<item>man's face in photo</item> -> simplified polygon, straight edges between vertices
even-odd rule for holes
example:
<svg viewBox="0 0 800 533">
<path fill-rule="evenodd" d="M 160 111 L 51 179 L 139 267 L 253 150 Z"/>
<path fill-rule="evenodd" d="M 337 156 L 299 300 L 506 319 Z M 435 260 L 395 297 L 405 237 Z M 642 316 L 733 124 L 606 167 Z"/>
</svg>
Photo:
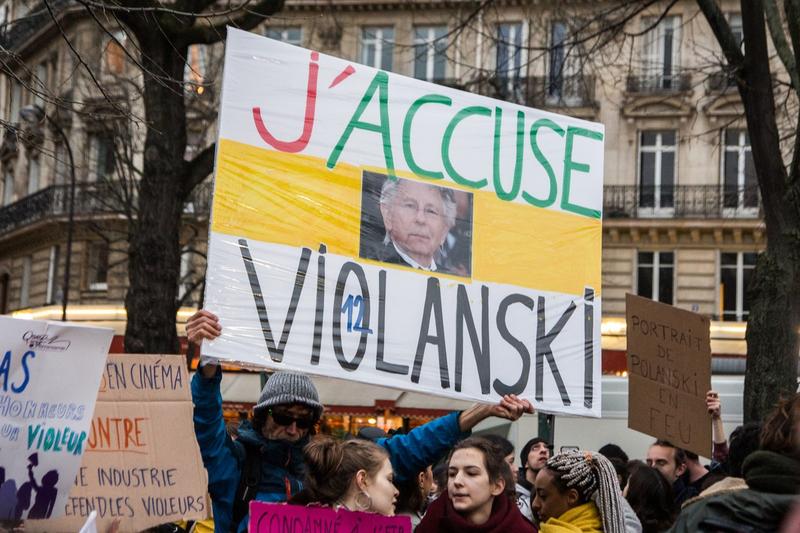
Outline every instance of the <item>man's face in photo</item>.
<svg viewBox="0 0 800 533">
<path fill-rule="evenodd" d="M 396 191 L 388 204 L 381 204 L 381 212 L 387 232 L 394 244 L 425 268 L 432 263 L 434 255 L 443 242 L 449 230 L 444 211 L 444 203 L 441 192 L 431 185 L 407 180 L 403 180 L 398 183 Z"/>
<path fill-rule="evenodd" d="M 283 440 L 291 442 L 296 442 L 309 434 L 309 427 L 298 427 L 298 420 L 307 422 L 304 425 L 310 424 L 313 419 L 313 413 L 308 407 L 301 405 L 278 405 L 270 410 L 270 414 L 267 418 L 262 430 L 262 434 L 268 439 L 273 440 Z"/>
<path fill-rule="evenodd" d="M 550 456 L 550 451 L 546 442 L 538 442 L 532 446 L 528 454 L 527 461 L 527 467 L 535 472 L 537 472 L 543 468 Z"/>
<path fill-rule="evenodd" d="M 648 450 L 646 461 L 647 465 L 660 471 L 671 484 L 672 484 L 682 475 L 686 468 L 686 465 L 676 465 L 675 454 L 675 448 L 657 445 L 652 445 Z"/>
</svg>

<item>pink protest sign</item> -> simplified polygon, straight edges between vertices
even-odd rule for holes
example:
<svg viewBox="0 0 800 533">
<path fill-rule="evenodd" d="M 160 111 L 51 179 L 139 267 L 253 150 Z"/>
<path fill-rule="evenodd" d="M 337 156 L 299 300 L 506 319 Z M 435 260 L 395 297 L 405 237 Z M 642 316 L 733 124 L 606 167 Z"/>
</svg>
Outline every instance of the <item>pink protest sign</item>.
<svg viewBox="0 0 800 533">
<path fill-rule="evenodd" d="M 253 501 L 250 505 L 250 514 L 249 533 L 412 533 L 410 518 L 405 516 L 388 517 L 371 513 L 352 512 L 344 509 L 334 510 L 330 508 L 313 506 L 308 507 L 283 504 L 264 503 Z"/>
</svg>

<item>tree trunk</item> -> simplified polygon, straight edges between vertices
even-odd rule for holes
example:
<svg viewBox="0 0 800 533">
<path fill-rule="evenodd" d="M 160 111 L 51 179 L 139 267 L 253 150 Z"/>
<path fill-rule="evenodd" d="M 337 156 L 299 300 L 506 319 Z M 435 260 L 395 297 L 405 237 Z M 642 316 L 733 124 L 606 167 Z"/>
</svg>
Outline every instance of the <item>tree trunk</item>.
<svg viewBox="0 0 800 533">
<path fill-rule="evenodd" d="M 143 51 L 144 101 L 147 130 L 144 148 L 143 173 L 139 186 L 138 215 L 134 221 L 129 246 L 129 286 L 126 298 L 127 320 L 125 336 L 125 350 L 130 353 L 179 353 L 179 345 L 175 322 L 180 260 L 180 247 L 179 238 L 183 203 L 182 180 L 186 142 L 185 107 L 182 81 L 187 48 L 178 49 L 157 31 L 148 35 L 138 35 Z"/>
<path fill-rule="evenodd" d="M 749 290 L 751 303 L 746 336 L 747 352 L 743 411 L 745 422 L 762 420 L 781 396 L 792 394 L 797 390 L 797 369 L 800 344 L 797 331 L 800 324 L 800 189 L 798 176 L 789 176 L 780 150 L 772 79 L 770 70 L 763 7 L 759 0 L 742 0 L 743 33 L 747 48 L 742 69 L 738 76 L 738 85 L 744 106 L 763 205 L 768 249 L 760 255 Z"/>
<path fill-rule="evenodd" d="M 800 321 L 800 271 L 798 267 L 800 260 L 800 244 L 796 238 L 785 237 L 782 243 L 769 242 L 767 250 L 760 255 L 749 290 L 752 298 L 746 337 L 748 349 L 745 380 L 743 413 L 745 422 L 763 420 L 781 397 L 791 396 L 797 390 L 798 346 L 797 328 Z"/>
</svg>

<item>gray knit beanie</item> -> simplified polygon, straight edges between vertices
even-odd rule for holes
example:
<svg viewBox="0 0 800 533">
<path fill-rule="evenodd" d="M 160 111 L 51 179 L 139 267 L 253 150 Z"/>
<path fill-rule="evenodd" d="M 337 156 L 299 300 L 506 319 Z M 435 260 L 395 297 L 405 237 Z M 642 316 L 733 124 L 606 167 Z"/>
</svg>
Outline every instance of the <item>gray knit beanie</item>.
<svg viewBox="0 0 800 533">
<path fill-rule="evenodd" d="M 318 392 L 313 383 L 308 376 L 299 373 L 286 371 L 278 371 L 271 375 L 263 388 L 254 410 L 280 405 L 300 404 L 310 407 L 314 412 L 314 416 L 318 419 L 322 414 L 323 406 L 320 402 Z"/>
</svg>

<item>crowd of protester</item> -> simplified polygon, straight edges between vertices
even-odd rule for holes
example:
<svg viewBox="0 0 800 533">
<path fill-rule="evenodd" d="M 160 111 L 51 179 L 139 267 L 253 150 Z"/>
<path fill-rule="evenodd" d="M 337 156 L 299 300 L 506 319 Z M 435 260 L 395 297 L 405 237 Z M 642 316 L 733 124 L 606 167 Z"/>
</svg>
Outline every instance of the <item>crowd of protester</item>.
<svg viewBox="0 0 800 533">
<path fill-rule="evenodd" d="M 762 423 L 749 423 L 735 429 L 728 440 L 722 427 L 720 397 L 712 390 L 706 395 L 706 405 L 712 426 L 713 448 L 710 464 L 704 465 L 696 454 L 661 439 L 651 443 L 642 460 L 632 459 L 618 446 L 610 443 L 596 451 L 583 450 L 555 453 L 547 439 L 534 437 L 517 454 L 511 441 L 495 435 L 471 436 L 471 428 L 491 415 L 513 421 L 533 410 L 529 402 L 510 395 L 494 406 L 480 405 L 432 421 L 408 432 L 367 434 L 340 441 L 314 432 L 324 410 L 311 378 L 293 372 L 276 372 L 268 380 L 255 407 L 252 422 L 243 421 L 234 440 L 225 428 L 220 390 L 221 370 L 215 363 L 202 364 L 192 381 L 195 429 L 208 476 L 215 531 L 247 531 L 247 504 L 252 500 L 327 507 L 410 517 L 415 532 L 541 532 L 545 533 L 768 532 L 800 533 L 800 394 L 783 400 Z M 218 336 L 221 330 L 215 316 L 202 310 L 187 323 L 188 338 L 195 343 Z"/>
</svg>

